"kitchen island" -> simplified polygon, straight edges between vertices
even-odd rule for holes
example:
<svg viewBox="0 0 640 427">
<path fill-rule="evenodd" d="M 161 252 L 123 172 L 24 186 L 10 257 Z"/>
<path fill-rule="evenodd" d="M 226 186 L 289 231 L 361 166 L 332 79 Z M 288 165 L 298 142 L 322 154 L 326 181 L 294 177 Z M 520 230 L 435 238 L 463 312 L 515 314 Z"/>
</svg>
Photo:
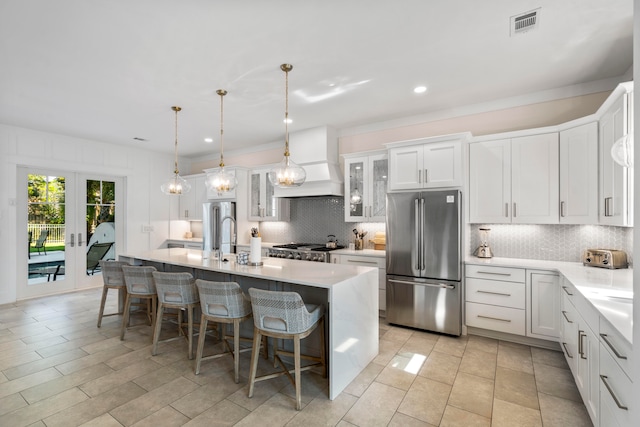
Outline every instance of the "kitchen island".
<svg viewBox="0 0 640 427">
<path fill-rule="evenodd" d="M 171 248 L 132 254 L 121 255 L 119 259 L 137 265 L 152 265 L 161 271 L 189 271 L 196 278 L 208 280 L 231 281 L 238 282 L 245 292 L 252 286 L 263 289 L 299 292 L 306 303 L 325 304 L 327 341 L 326 346 L 328 366 L 329 397 L 332 401 L 378 354 L 378 272 L 376 268 L 300 261 L 276 258 L 262 258 L 263 266 L 238 265 L 234 255 L 225 255 L 227 262 L 214 258 L 203 258 L 201 250 Z"/>
</svg>

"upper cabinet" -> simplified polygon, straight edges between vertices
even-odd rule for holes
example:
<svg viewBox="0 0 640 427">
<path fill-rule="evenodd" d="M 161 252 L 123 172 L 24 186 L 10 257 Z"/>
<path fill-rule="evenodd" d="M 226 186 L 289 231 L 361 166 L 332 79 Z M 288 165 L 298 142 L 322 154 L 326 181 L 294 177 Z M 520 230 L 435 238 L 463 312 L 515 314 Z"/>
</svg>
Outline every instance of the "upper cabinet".
<svg viewBox="0 0 640 427">
<path fill-rule="evenodd" d="M 207 193 L 205 185 L 205 175 L 194 175 L 192 176 L 186 176 L 183 178 L 191 184 L 191 188 L 189 192 L 180 196 L 179 208 L 179 219 L 191 221 L 202 221 L 203 211 L 202 203 L 207 200 Z"/>
<path fill-rule="evenodd" d="M 386 152 L 372 152 L 366 155 L 359 153 L 355 155 L 344 155 L 345 185 L 345 222 L 384 222 L 386 214 L 386 198 L 388 175 L 388 161 Z"/>
<path fill-rule="evenodd" d="M 607 101 L 604 112 L 600 119 L 599 140 L 600 174 L 599 223 L 608 225 L 627 226 L 632 226 L 633 186 L 633 169 L 623 167 L 612 160 L 611 149 L 614 143 L 623 136 L 633 132 L 632 91 L 615 90 L 611 102 Z"/>
<path fill-rule="evenodd" d="M 560 132 L 560 224 L 598 224 L 598 126 L 596 121 L 582 125 L 574 127 Z"/>
<path fill-rule="evenodd" d="M 462 141 L 463 137 L 458 135 L 417 140 L 388 144 L 389 150 L 389 191 L 416 189 L 423 189 L 462 186 L 463 180 Z"/>
<path fill-rule="evenodd" d="M 274 187 L 268 178 L 269 169 L 259 169 L 250 171 L 249 182 L 249 214 L 248 221 L 289 221 L 290 215 L 290 205 L 288 199 L 274 197 Z"/>
<path fill-rule="evenodd" d="M 526 223 L 551 224 L 558 223 L 559 188 L 558 155 L 558 132 L 481 142 L 469 144 L 469 179 L 470 223 Z"/>
</svg>

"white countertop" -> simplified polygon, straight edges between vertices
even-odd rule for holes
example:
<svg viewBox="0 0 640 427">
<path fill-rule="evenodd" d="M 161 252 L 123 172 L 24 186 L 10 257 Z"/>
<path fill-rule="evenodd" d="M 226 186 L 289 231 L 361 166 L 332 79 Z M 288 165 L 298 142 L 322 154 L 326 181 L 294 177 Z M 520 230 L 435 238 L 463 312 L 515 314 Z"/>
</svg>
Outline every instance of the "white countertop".
<svg viewBox="0 0 640 427">
<path fill-rule="evenodd" d="M 202 250 L 177 248 L 171 249 L 161 249 L 133 254 L 121 255 L 125 257 L 156 262 L 165 263 L 201 269 L 264 279 L 325 288 L 330 288 L 335 285 L 370 271 L 375 271 L 377 281 L 377 268 L 326 263 L 300 262 L 301 261 L 276 258 L 262 258 L 263 266 L 256 266 L 240 265 L 236 263 L 234 254 L 227 254 L 223 257 L 230 261 L 221 263 L 217 258 L 202 259 Z"/>
<path fill-rule="evenodd" d="M 202 243 L 203 239 L 202 237 L 195 237 L 191 238 L 171 238 L 167 239 L 167 241 L 178 242 L 187 242 L 187 243 L 191 242 L 198 243 Z"/>
<path fill-rule="evenodd" d="M 473 257 L 467 257 L 465 261 L 467 264 L 496 266 L 557 271 L 573 284 L 581 293 L 611 325 L 623 335 L 628 342 L 632 344 L 633 326 L 632 320 L 633 308 L 633 269 L 608 269 L 582 266 L 583 263 L 524 259 L 504 258 L 496 258 L 484 259 Z"/>
</svg>

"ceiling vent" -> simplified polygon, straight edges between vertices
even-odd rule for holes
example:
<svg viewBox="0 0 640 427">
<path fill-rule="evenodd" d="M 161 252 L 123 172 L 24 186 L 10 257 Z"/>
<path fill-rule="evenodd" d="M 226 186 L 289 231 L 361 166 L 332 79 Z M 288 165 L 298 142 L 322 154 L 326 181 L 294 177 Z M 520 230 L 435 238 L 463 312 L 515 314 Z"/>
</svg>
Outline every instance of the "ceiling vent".
<svg viewBox="0 0 640 427">
<path fill-rule="evenodd" d="M 538 28 L 539 24 L 540 12 L 540 8 L 517 15 L 510 17 L 510 34 L 513 38 L 513 36 L 527 32 Z"/>
</svg>

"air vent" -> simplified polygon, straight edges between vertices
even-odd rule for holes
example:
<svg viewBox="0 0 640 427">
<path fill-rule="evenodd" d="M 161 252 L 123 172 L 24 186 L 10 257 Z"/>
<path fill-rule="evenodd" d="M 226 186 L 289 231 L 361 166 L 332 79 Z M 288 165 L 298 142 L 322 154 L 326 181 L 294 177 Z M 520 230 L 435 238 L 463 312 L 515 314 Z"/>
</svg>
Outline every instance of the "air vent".
<svg viewBox="0 0 640 427">
<path fill-rule="evenodd" d="M 148 141 L 144 138 L 138 137 L 134 137 L 133 140 L 141 142 L 143 142 Z"/>
<path fill-rule="evenodd" d="M 512 36 L 524 33 L 538 28 L 539 24 L 540 12 L 540 8 L 534 10 L 510 17 L 510 35 Z"/>
</svg>

